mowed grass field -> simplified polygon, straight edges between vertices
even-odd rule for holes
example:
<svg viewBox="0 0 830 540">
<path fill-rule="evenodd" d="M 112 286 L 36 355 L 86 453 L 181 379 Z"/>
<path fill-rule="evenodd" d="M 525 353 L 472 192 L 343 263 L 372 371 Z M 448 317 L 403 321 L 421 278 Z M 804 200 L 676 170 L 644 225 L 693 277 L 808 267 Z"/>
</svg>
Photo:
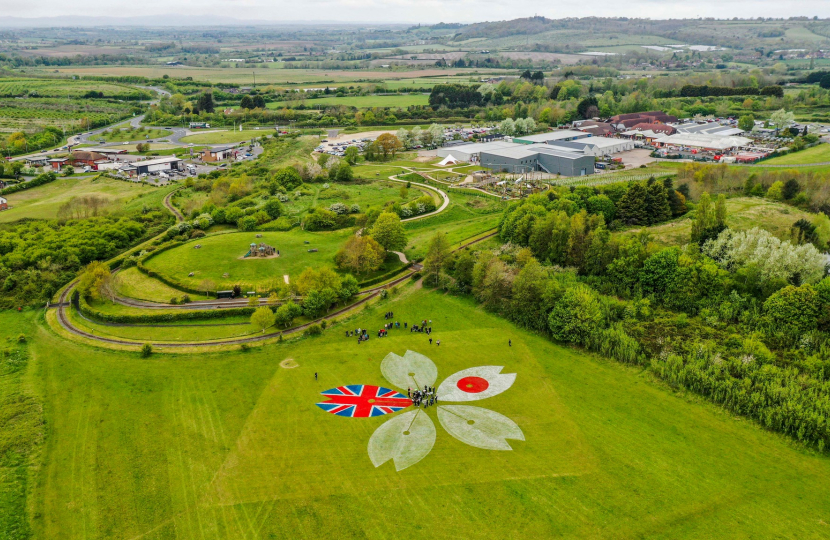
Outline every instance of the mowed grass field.
<svg viewBox="0 0 830 540">
<path fill-rule="evenodd" d="M 47 438 L 28 493 L 36 538 L 244 539 L 287 538 L 397 539 L 407 535 L 469 539 L 534 538 L 822 538 L 828 535 L 830 460 L 687 394 L 677 394 L 640 371 L 557 345 L 521 330 L 459 298 L 409 287 L 399 295 L 327 330 L 323 335 L 239 352 L 141 357 L 136 353 L 109 351 L 66 342 L 41 325 L 29 333 L 33 359 L 27 375 L 42 405 Z M 450 436 L 437 421 L 435 407 L 423 411 L 436 425 L 436 443 L 423 460 L 398 473 L 390 461 L 375 469 L 366 452 L 370 436 L 389 417 L 348 418 L 331 415 L 316 407 L 321 391 L 346 384 L 391 385 L 380 375 L 380 362 L 390 351 L 402 355 L 409 349 L 429 356 L 438 367 L 438 383 L 459 370 L 482 365 L 504 366 L 503 373 L 517 373 L 515 384 L 502 394 L 471 404 L 506 415 L 520 427 L 526 440 L 509 440 L 512 451 L 474 449 Z M 432 319 L 433 335 L 442 346 L 430 346 L 425 335 L 400 330 L 361 344 L 343 336 L 344 328 L 379 328 L 390 309 L 401 322 Z M 0 313 L 5 328 L 19 313 Z M 297 364 L 292 370 L 279 367 L 288 358 Z"/>
<path fill-rule="evenodd" d="M 830 163 L 830 144 L 824 143 L 801 151 L 763 161 L 761 165 L 778 165 L 801 164 Z"/>
<path fill-rule="evenodd" d="M 182 138 L 180 142 L 199 144 L 212 144 L 235 143 L 246 141 L 250 141 L 251 139 L 275 134 L 274 129 L 262 129 L 260 130 L 240 130 L 215 131 L 190 135 Z"/>
<path fill-rule="evenodd" d="M 103 133 L 94 137 L 96 139 L 100 138 L 108 142 L 143 141 L 147 139 L 153 139 L 171 136 L 172 131 L 168 130 L 151 128 L 142 131 L 127 129 L 112 129 L 107 133 Z"/>
<path fill-rule="evenodd" d="M 162 199 L 173 187 L 155 188 L 143 183 L 137 183 L 88 176 L 84 177 L 63 177 L 45 185 L 5 196 L 11 208 L 0 213 L 0 223 L 16 221 L 23 218 L 44 219 L 56 219 L 59 207 L 74 197 L 96 196 L 106 199 L 110 202 L 106 210 L 111 212 L 123 209 L 139 209 L 145 205 L 149 207 L 160 207 Z"/>
<path fill-rule="evenodd" d="M 334 255 L 352 233 L 351 229 L 331 232 L 308 232 L 296 229 L 287 232 L 231 233 L 212 235 L 194 240 L 150 258 L 145 263 L 148 268 L 197 288 L 204 279 L 212 279 L 220 290 L 232 288 L 236 284 L 242 285 L 245 291 L 253 291 L 256 286 L 265 288 L 274 281 L 282 281 L 285 274 L 295 279 L 306 267 L 334 266 Z M 270 244 L 280 251 L 280 257 L 267 259 L 243 258 L 252 242 Z M 317 253 L 309 253 L 308 249 L 319 249 Z M 226 273 L 230 275 L 227 279 L 221 276 Z M 190 272 L 194 273 L 194 277 L 187 277 Z M 256 238 L 256 234 L 261 234 L 262 238 Z M 195 245 L 203 246 L 196 250 Z"/>
<path fill-rule="evenodd" d="M 273 109 L 287 107 L 291 108 L 300 104 L 310 107 L 341 105 L 360 108 L 375 107 L 405 107 L 428 104 L 428 94 L 401 94 L 399 95 L 377 95 L 333 97 L 326 97 L 311 99 L 284 101 L 268 103 L 267 107 Z"/>
<path fill-rule="evenodd" d="M 783 239 L 788 239 L 790 229 L 795 222 L 802 218 L 810 220 L 811 214 L 791 206 L 757 197 L 740 197 L 727 199 L 727 225 L 731 228 L 739 230 L 746 230 L 756 227 L 762 228 Z M 693 213 L 691 212 L 672 221 L 651 227 L 647 229 L 653 240 L 662 245 L 681 245 L 689 242 L 691 231 Z M 641 229 L 626 230 L 618 234 L 627 234 L 639 231 Z"/>
</svg>

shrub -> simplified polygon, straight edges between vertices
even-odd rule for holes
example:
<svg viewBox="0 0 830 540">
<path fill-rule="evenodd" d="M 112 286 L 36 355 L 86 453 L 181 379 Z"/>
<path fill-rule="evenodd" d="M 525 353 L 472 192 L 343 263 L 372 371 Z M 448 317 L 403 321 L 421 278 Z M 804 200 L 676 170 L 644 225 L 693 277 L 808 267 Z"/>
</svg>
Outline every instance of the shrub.
<svg viewBox="0 0 830 540">
<path fill-rule="evenodd" d="M 148 343 L 144 343 L 141 349 L 140 353 L 142 358 L 146 358 L 150 356 L 152 354 L 153 350 L 152 346 Z"/>
<path fill-rule="evenodd" d="M 305 330 L 304 335 L 310 336 L 314 336 L 321 335 L 323 330 L 320 325 L 316 324 L 314 324 L 310 326 Z"/>
</svg>

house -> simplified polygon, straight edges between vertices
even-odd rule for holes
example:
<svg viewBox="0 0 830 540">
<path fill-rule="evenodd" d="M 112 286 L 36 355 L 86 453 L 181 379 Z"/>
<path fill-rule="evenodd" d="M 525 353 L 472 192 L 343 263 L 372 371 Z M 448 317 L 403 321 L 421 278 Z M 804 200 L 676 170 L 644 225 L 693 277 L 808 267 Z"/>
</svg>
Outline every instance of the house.
<svg viewBox="0 0 830 540">
<path fill-rule="evenodd" d="M 221 161 L 230 157 L 234 154 L 233 146 L 229 146 L 225 147 L 209 148 L 201 152 L 201 159 L 205 162 L 214 162 Z"/>
<path fill-rule="evenodd" d="M 0 211 L 5 210 L 9 209 L 7 199 L 0 197 Z"/>
<path fill-rule="evenodd" d="M 183 160 L 173 156 L 167 156 L 154 159 L 133 162 L 131 165 L 136 168 L 136 174 L 150 174 L 173 170 L 181 170 L 181 164 Z M 125 171 L 125 167 L 120 170 Z"/>
<path fill-rule="evenodd" d="M 55 158 L 47 160 L 49 164 L 53 170 L 61 170 L 64 166 L 68 164 L 70 158 Z"/>
</svg>

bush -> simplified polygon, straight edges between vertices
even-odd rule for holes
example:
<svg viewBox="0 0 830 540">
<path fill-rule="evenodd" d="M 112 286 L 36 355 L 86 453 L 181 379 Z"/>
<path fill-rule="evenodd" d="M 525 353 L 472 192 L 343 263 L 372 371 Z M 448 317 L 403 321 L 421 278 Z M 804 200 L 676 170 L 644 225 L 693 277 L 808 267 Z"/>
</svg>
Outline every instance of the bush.
<svg viewBox="0 0 830 540">
<path fill-rule="evenodd" d="M 304 335 L 310 336 L 314 336 L 321 335 L 323 330 L 320 325 L 316 324 L 314 324 L 310 326 L 304 331 Z"/>
<path fill-rule="evenodd" d="M 153 350 L 152 346 L 148 343 L 145 343 L 141 348 L 141 349 L 140 353 L 142 358 L 146 358 L 150 356 L 152 354 Z"/>
</svg>

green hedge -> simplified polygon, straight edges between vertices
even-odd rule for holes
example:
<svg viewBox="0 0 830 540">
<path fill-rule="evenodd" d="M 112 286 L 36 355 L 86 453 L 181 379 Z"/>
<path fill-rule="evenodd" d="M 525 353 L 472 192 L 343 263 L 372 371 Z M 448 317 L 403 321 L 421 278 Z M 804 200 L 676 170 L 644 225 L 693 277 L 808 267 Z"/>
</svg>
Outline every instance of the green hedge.
<svg viewBox="0 0 830 540">
<path fill-rule="evenodd" d="M 396 276 L 403 273 L 410 268 L 411 264 L 407 264 L 394 270 L 381 275 L 374 278 L 369 279 L 365 281 L 359 282 L 359 286 L 362 288 L 368 287 L 372 285 L 379 284 L 391 279 Z"/>
<path fill-rule="evenodd" d="M 154 323 L 190 320 L 218 319 L 235 316 L 250 316 L 256 308 L 250 307 L 243 307 L 222 309 L 194 310 L 171 312 L 164 312 L 168 310 L 146 310 L 152 312 L 145 314 L 116 314 L 104 313 L 89 305 L 85 298 L 81 297 L 79 303 L 79 309 L 85 316 L 98 321 L 114 323 L 126 323 L 130 324 L 141 323 Z"/>
</svg>

